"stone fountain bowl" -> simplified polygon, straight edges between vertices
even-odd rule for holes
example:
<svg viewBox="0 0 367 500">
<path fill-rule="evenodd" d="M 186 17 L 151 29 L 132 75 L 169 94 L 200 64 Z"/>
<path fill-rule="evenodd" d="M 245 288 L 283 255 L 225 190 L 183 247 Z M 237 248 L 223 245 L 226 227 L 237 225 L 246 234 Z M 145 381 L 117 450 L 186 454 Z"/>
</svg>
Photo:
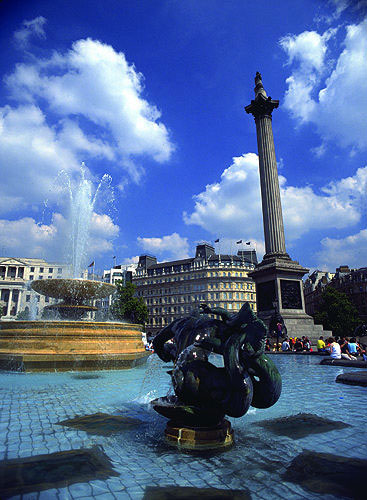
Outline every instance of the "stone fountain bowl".
<svg viewBox="0 0 367 500">
<path fill-rule="evenodd" d="M 45 280 L 36 280 L 31 283 L 31 288 L 42 295 L 58 299 L 63 299 L 65 302 L 77 304 L 88 300 L 104 298 L 112 294 L 116 289 L 115 285 L 102 282 L 82 279 L 49 279 Z"/>
</svg>

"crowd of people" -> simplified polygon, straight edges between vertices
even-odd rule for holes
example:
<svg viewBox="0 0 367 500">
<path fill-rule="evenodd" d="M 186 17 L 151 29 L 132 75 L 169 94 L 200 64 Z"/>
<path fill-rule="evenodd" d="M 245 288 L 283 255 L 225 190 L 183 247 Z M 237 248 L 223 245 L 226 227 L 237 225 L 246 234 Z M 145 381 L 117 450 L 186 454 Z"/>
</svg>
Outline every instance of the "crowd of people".
<svg viewBox="0 0 367 500">
<path fill-rule="evenodd" d="M 313 350 L 311 346 L 310 340 L 306 336 L 302 336 L 302 338 L 298 337 L 285 337 L 282 342 L 277 344 L 277 342 L 273 343 L 271 341 L 269 338 L 266 340 L 265 350 L 268 351 L 283 351 L 283 352 L 287 351 L 304 352 L 302 351 L 311 352 Z"/>
<path fill-rule="evenodd" d="M 322 353 L 325 352 L 329 352 L 331 358 L 335 359 L 339 359 L 356 360 L 360 357 L 365 361 L 367 361 L 366 346 L 363 344 L 357 341 L 355 337 L 349 339 L 348 337 L 329 337 L 325 344 L 324 340 L 321 336 L 317 343 L 318 352 Z"/>
<path fill-rule="evenodd" d="M 336 359 L 341 359 L 356 360 L 361 357 L 364 361 L 367 361 L 367 357 L 366 346 L 355 339 L 357 338 L 339 337 L 330 337 L 325 341 L 322 335 L 317 342 L 317 352 L 321 354 L 330 354 L 330 357 Z M 281 343 L 273 342 L 268 338 L 266 341 L 265 351 L 280 351 L 285 352 L 289 351 L 300 352 L 314 352 L 309 339 L 305 336 L 290 338 L 285 337 Z"/>
</svg>

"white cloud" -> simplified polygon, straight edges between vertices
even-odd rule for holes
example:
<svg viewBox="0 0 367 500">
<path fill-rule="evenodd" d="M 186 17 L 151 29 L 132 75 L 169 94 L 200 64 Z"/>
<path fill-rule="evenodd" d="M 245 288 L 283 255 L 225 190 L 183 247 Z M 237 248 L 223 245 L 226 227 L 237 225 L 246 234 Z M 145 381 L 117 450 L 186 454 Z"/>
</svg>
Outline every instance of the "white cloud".
<svg viewBox="0 0 367 500">
<path fill-rule="evenodd" d="M 121 185 L 129 179 L 137 183 L 145 171 L 140 162 L 148 156 L 161 163 L 168 160 L 174 148 L 165 125 L 160 120 L 161 112 L 143 97 L 143 76 L 135 70 L 134 65 L 128 63 L 123 53 L 116 52 L 111 46 L 89 39 L 76 41 L 67 53 L 56 53 L 48 59 L 37 60 L 34 56 L 30 63 L 19 64 L 5 80 L 15 104 L 0 108 L 0 163 L 2 174 L 7 183 L 0 183 L 0 199 L 7 199 L 6 203 L 2 202 L 3 214 L 11 212 L 15 208 L 23 209 L 38 205 L 49 196 L 49 189 L 57 174 L 62 169 L 72 173 L 84 159 L 91 164 L 96 158 L 111 162 L 111 167 L 123 170 Z"/>
<path fill-rule="evenodd" d="M 333 16 L 335 18 L 339 18 L 342 13 L 349 8 L 350 8 L 355 11 L 365 11 L 367 7 L 367 1 L 365 0 L 329 0 L 329 3 L 333 4 L 335 8 L 335 12 Z"/>
<path fill-rule="evenodd" d="M 2 214 L 10 213 L 14 208 L 27 208 L 41 203 L 49 194 L 53 182 L 58 172 L 62 169 L 69 171 L 77 170 L 79 167 L 77 159 L 71 149 L 61 143 L 55 130 L 46 123 L 46 117 L 39 107 L 31 104 L 13 108 L 6 106 L 0 109 L 0 162 L 2 177 L 6 182 L 0 183 L 0 200 L 7 199 L 7 203 L 1 203 L 0 208 Z"/>
<path fill-rule="evenodd" d="M 191 214 L 183 213 L 185 223 L 189 225 L 198 225 L 204 228 L 216 237 L 255 239 L 262 239 L 261 200 L 258 173 L 258 158 L 256 154 L 249 153 L 239 157 L 233 158 L 233 164 L 222 173 L 220 182 L 207 185 L 205 191 L 195 196 L 195 208 Z"/>
<path fill-rule="evenodd" d="M 247 240 L 261 241 L 263 237 L 260 186 L 258 168 L 258 157 L 251 152 L 240 157 L 233 158 L 233 164 L 222 173 L 220 182 L 206 186 L 206 190 L 195 196 L 195 207 L 191 214 L 183 213 L 185 223 L 191 225 L 198 225 L 205 229 L 216 237 L 223 237 L 233 239 L 243 238 Z M 316 193 L 311 186 L 298 187 L 287 185 L 287 181 L 284 176 L 279 177 L 286 237 L 287 241 L 294 241 L 310 230 L 330 228 L 344 228 L 358 223 L 361 217 L 361 203 L 367 189 L 367 167 L 358 170 L 355 176 L 331 183 L 323 188 L 320 194 Z"/>
<path fill-rule="evenodd" d="M 331 272 L 341 265 L 349 265 L 349 267 L 354 268 L 366 267 L 367 257 L 367 229 L 364 229 L 357 233 L 344 238 L 324 238 L 321 242 L 321 251 L 316 254 L 317 263 L 318 269 L 328 270 Z"/>
<path fill-rule="evenodd" d="M 122 260 L 121 264 L 124 266 L 128 266 L 132 265 L 134 266 L 138 264 L 139 260 L 139 256 L 134 256 L 132 257 L 127 257 Z"/>
<path fill-rule="evenodd" d="M 226 238 L 220 238 L 219 242 L 214 244 L 216 253 L 219 254 L 224 254 L 235 255 L 241 250 L 247 251 L 254 250 L 256 251 L 258 261 L 260 262 L 262 258 L 265 253 L 265 245 L 263 239 L 256 240 L 251 238 L 250 245 L 246 245 L 246 239 L 243 239 L 241 244 L 237 244 L 238 237 L 234 237 L 230 238 L 224 237 Z"/>
<path fill-rule="evenodd" d="M 39 98 L 46 99 L 48 108 L 60 116 L 70 118 L 79 115 L 104 128 L 111 136 L 110 140 L 122 163 L 125 158 L 130 159 L 136 155 L 149 155 L 159 162 L 168 160 L 173 150 L 167 129 L 163 123 L 159 121 L 161 114 L 159 110 L 142 97 L 143 87 L 143 75 L 137 72 L 134 66 L 128 63 L 124 53 L 115 51 L 112 47 L 95 40 L 88 39 L 75 42 L 71 50 L 64 54 L 56 53 L 49 59 L 30 64 L 20 64 L 6 80 L 10 90 L 16 98 L 20 96 L 33 102 Z"/>
<path fill-rule="evenodd" d="M 298 35 L 290 35 L 281 39 L 280 44 L 288 56 L 288 62 L 292 67 L 292 73 L 286 80 L 288 87 L 285 97 L 284 105 L 300 123 L 310 122 L 315 125 L 324 143 L 328 141 L 338 142 L 343 147 L 356 147 L 364 150 L 367 146 L 367 122 L 365 118 L 365 110 L 367 106 L 367 17 L 360 24 L 347 26 L 343 47 L 334 65 L 332 60 L 327 58 L 327 45 L 330 38 L 335 34 L 336 30 L 328 30 L 322 36 L 315 32 L 304 32 Z M 315 151 L 321 154 L 322 148 Z"/>
<path fill-rule="evenodd" d="M 189 257 L 189 246 L 187 237 L 182 237 L 176 232 L 166 236 L 160 237 L 137 237 L 138 244 L 145 250 L 159 256 L 164 255 L 168 255 L 172 259 L 183 259 Z"/>
<path fill-rule="evenodd" d="M 43 16 L 39 16 L 29 21 L 27 20 L 23 21 L 21 28 L 20 28 L 14 32 L 14 38 L 17 44 L 22 48 L 24 48 L 28 46 L 30 38 L 33 36 L 37 36 L 39 38 L 45 38 L 44 24 L 48 21 Z"/>
<path fill-rule="evenodd" d="M 314 69 L 319 72 L 323 69 L 325 55 L 327 48 L 326 43 L 329 38 L 331 33 L 328 31 L 322 36 L 314 31 L 306 31 L 297 36 L 293 35 L 288 35 L 280 39 L 280 45 L 288 53 L 288 61 L 290 65 L 294 62 L 299 62 L 303 70 L 308 69 Z"/>
<path fill-rule="evenodd" d="M 0 247 L 2 255 L 9 255 L 21 257 L 35 257 L 44 258 L 52 261 L 56 260 L 63 261 L 67 260 L 69 234 L 68 221 L 59 213 L 54 213 L 50 224 L 38 224 L 32 217 L 24 217 L 20 219 L 12 220 L 0 219 Z M 99 256 L 108 251 L 112 251 L 113 247 L 112 241 L 119 234 L 119 227 L 113 223 L 110 217 L 105 214 L 98 214 L 94 213 L 91 221 L 89 242 L 87 246 L 88 251 L 85 260 Z"/>
</svg>

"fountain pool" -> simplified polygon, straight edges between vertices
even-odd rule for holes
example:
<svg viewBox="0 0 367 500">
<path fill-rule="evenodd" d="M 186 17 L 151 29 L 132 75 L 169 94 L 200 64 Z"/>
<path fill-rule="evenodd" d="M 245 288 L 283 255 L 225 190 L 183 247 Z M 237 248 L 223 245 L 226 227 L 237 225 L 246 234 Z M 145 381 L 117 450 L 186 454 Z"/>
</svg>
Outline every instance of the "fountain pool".
<svg viewBox="0 0 367 500">
<path fill-rule="evenodd" d="M 164 442 L 163 433 L 166 421 L 150 408 L 149 402 L 169 389 L 170 378 L 166 373 L 167 367 L 153 354 L 145 365 L 126 371 L 43 373 L 0 373 L 1 421 L 1 459 L 10 461 L 0 463 L 1 498 L 44 499 L 112 499 L 205 498 L 209 488 L 222 489 L 222 498 L 287 499 L 345 498 L 343 494 L 333 495 L 324 483 L 316 481 L 306 486 L 293 481 L 289 466 L 305 451 L 325 453 L 346 457 L 350 461 L 354 458 L 367 460 L 366 388 L 335 383 L 336 376 L 356 369 L 319 365 L 319 356 L 291 356 L 271 355 L 283 378 L 283 392 L 277 404 L 265 411 L 251 409 L 242 419 L 230 419 L 237 439 L 235 445 L 227 451 L 202 454 L 189 454 L 170 447 Z M 274 425 L 262 427 L 258 423 L 282 417 L 294 416 L 300 413 L 313 414 L 333 422 L 342 421 L 347 427 L 323 429 L 319 423 L 308 425 L 302 419 L 288 429 Z M 84 470 L 78 463 L 88 451 L 94 456 L 87 462 L 92 468 L 102 456 L 102 470 Z M 61 465 L 56 461 L 69 450 L 81 450 L 77 458 L 67 455 L 68 465 Z M 17 481 L 4 491 L 4 481 L 18 470 Z M 48 470 L 37 479 L 41 461 Z M 312 461 L 306 476 L 312 476 Z M 235 497 L 229 490 L 240 490 Z M 317 479 L 321 479 L 321 471 L 317 469 Z M 316 492 L 322 488 L 326 496 Z"/>
</svg>

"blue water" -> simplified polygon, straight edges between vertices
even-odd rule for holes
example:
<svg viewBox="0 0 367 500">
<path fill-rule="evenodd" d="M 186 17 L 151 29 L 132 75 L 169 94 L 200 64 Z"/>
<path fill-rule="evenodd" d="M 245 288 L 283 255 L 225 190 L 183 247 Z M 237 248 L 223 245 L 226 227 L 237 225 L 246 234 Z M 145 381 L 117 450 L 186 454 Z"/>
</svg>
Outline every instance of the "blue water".
<svg viewBox="0 0 367 500">
<path fill-rule="evenodd" d="M 153 355 L 145 366 L 125 371 L 102 371 L 98 372 L 38 374 L 0 373 L 1 416 L 0 421 L 0 459 L 9 459 L 101 445 L 120 476 L 105 480 L 94 480 L 16 497 L 26 499 L 139 499 L 143 498 L 146 487 L 187 486 L 192 487 L 249 490 L 253 499 L 302 498 L 335 498 L 312 493 L 295 484 L 286 482 L 280 477 L 294 457 L 305 449 L 350 457 L 367 458 L 367 435 L 366 388 L 335 383 L 336 375 L 356 369 L 319 365 L 319 356 L 272 356 L 283 377 L 283 393 L 275 406 L 267 410 L 251 410 L 241 419 L 230 419 L 235 432 L 236 445 L 226 452 L 209 454 L 204 456 L 180 452 L 165 443 L 163 437 L 166 420 L 150 409 L 148 401 L 168 393 L 170 378 L 165 372 L 170 368 Z M 297 414 L 301 412 L 310 413 L 333 420 L 342 420 L 352 427 L 309 436 L 298 440 L 276 435 L 254 424 L 262 420 Z M 80 415 L 92 414 L 98 412 L 135 417 L 143 422 L 142 426 L 105 437 L 58 425 L 60 421 Z"/>
</svg>

